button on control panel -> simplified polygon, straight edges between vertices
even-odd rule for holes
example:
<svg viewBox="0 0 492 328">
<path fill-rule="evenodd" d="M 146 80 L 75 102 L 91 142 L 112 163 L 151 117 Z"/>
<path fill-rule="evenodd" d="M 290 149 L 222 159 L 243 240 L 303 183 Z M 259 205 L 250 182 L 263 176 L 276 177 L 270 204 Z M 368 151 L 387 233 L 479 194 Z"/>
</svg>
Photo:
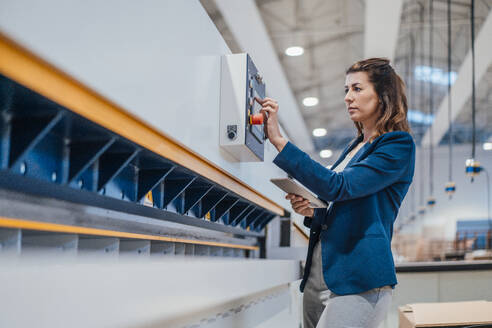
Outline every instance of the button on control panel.
<svg viewBox="0 0 492 328">
<path fill-rule="evenodd" d="M 263 161 L 264 157 L 264 144 L 266 140 L 264 130 L 264 116 L 260 111 L 262 107 L 256 99 L 264 99 L 266 90 L 264 80 L 251 58 L 248 54 L 234 54 L 221 56 L 221 84 L 220 107 L 220 146 L 229 153 L 237 160 L 241 162 Z"/>
</svg>

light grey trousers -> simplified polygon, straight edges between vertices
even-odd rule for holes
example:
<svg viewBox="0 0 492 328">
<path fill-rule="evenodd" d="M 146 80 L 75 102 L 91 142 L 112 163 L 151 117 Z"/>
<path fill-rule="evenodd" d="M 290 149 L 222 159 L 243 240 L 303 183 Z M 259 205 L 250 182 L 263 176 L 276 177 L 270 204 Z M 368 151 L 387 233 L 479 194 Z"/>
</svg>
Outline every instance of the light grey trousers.
<svg viewBox="0 0 492 328">
<path fill-rule="evenodd" d="M 331 292 L 326 285 L 322 274 L 321 257 L 321 242 L 317 242 L 314 249 L 311 269 L 310 274 L 305 286 L 303 297 L 303 314 L 304 328 L 377 328 L 384 319 L 387 312 L 391 304 L 393 289 L 389 286 L 373 289 L 363 293 L 350 295 L 337 295 Z"/>
</svg>

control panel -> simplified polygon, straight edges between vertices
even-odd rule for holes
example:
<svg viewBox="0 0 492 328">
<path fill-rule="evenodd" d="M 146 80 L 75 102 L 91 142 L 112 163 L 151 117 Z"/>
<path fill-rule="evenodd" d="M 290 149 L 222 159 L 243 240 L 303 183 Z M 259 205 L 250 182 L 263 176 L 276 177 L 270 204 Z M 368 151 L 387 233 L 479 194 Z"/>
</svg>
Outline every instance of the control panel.
<svg viewBox="0 0 492 328">
<path fill-rule="evenodd" d="M 263 161 L 264 157 L 264 144 L 266 139 L 264 133 L 263 116 L 260 112 L 261 106 L 255 99 L 261 99 L 265 98 L 265 84 L 262 77 L 248 54 L 234 54 L 223 56 L 221 60 L 221 83 L 220 106 L 220 146 L 234 157 L 237 161 L 244 162 Z"/>
</svg>

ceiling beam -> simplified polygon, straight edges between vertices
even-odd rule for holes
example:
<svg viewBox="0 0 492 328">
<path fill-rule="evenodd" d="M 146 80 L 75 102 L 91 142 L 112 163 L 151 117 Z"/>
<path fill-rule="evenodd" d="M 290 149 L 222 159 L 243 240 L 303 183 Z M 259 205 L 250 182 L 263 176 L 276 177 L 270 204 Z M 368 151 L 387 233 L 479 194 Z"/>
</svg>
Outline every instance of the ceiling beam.
<svg viewBox="0 0 492 328">
<path fill-rule="evenodd" d="M 364 52 L 365 58 L 376 57 L 384 57 L 389 58 L 391 62 L 394 57 L 400 24 L 400 20 L 403 0 L 366 0 L 365 5 L 365 19 Z"/>
<path fill-rule="evenodd" d="M 266 81 L 268 97 L 269 96 L 278 100 L 280 106 L 279 119 L 282 126 L 285 130 L 291 140 L 304 150 L 311 151 L 314 146 L 304 120 L 301 114 L 296 100 L 291 89 L 271 41 L 254 0 L 215 0 L 216 6 L 220 10 L 225 21 L 235 38 L 238 44 L 242 50 L 250 54 L 253 60 Z"/>
<path fill-rule="evenodd" d="M 453 122 L 458 115 L 464 108 L 464 106 L 470 97 L 472 92 L 472 87 L 471 48 L 467 54 L 458 72 L 458 75 L 451 89 L 452 115 Z M 492 40 L 492 13 L 489 13 L 475 41 L 475 75 L 477 88 L 492 62 L 492 43 L 489 41 Z M 437 146 L 449 128 L 448 115 L 448 105 L 449 93 L 443 100 L 439 106 L 433 124 L 433 137 L 432 144 Z M 430 132 L 428 129 L 422 141 L 422 145 L 426 146 L 430 146 Z"/>
</svg>

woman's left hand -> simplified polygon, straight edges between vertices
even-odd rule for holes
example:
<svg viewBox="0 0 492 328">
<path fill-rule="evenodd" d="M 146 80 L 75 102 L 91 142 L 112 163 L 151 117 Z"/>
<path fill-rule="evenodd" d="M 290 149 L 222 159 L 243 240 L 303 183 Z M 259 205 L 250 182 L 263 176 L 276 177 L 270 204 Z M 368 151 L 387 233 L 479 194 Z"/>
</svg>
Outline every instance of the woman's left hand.
<svg viewBox="0 0 492 328">
<path fill-rule="evenodd" d="M 279 108 L 278 104 L 275 100 L 270 98 L 266 98 L 262 99 L 256 98 L 256 101 L 263 107 L 260 111 L 264 116 L 264 123 L 265 133 L 267 137 L 270 141 L 277 149 L 280 152 L 287 143 L 287 140 L 281 135 L 278 120 L 278 112 Z"/>
</svg>

